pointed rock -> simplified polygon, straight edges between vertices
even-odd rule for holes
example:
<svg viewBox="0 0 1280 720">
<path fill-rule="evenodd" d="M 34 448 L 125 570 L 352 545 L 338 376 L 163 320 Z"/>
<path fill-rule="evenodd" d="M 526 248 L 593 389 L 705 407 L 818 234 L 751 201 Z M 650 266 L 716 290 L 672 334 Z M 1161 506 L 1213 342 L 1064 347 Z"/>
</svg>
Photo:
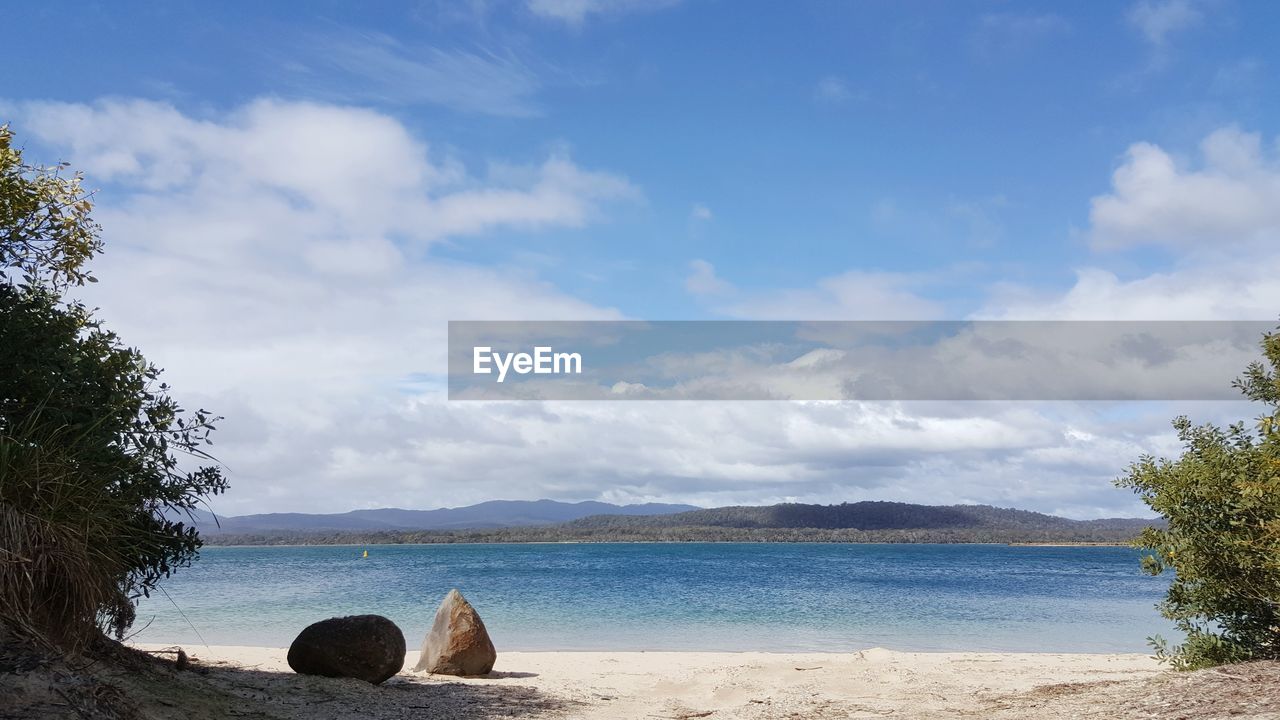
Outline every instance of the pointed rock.
<svg viewBox="0 0 1280 720">
<path fill-rule="evenodd" d="M 453 589 L 446 596 L 437 610 L 432 627 L 424 638 L 420 659 L 413 671 L 462 676 L 486 675 L 491 671 L 496 660 L 496 652 L 485 627 L 477 612 L 458 590 Z"/>
</svg>

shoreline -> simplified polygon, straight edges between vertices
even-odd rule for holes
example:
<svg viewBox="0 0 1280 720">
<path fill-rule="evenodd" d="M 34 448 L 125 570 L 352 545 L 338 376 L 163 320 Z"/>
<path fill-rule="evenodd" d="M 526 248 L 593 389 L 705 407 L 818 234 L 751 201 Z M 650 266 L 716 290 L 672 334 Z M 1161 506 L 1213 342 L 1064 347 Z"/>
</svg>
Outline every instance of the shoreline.
<svg viewBox="0 0 1280 720">
<path fill-rule="evenodd" d="M 781 657 L 790 656 L 849 657 L 868 653 L 875 654 L 886 653 L 900 655 L 943 656 L 982 656 L 1026 658 L 1057 658 L 1064 657 L 1125 659 L 1154 658 L 1151 652 L 1050 650 L 1038 651 L 994 649 L 977 649 L 973 650 L 896 648 L 879 645 L 855 649 L 841 650 L 806 649 L 797 650 L 741 649 L 631 649 L 567 648 L 510 649 L 500 651 L 500 655 L 522 658 L 529 656 L 589 655 L 630 656 L 665 655 L 678 656 L 758 656 Z M 227 662 L 237 662 L 247 657 L 263 659 L 275 664 L 277 653 L 282 664 L 288 645 L 246 645 L 219 643 L 203 644 L 198 643 L 141 641 L 125 640 L 122 645 L 148 652 L 181 647 L 190 654 L 198 654 L 202 651 L 210 658 Z M 408 649 L 406 653 L 406 669 L 416 663 L 419 651 Z M 279 666 L 288 669 L 287 664 Z"/>
<path fill-rule="evenodd" d="M 754 654 L 772 656 L 805 655 L 824 656 L 853 656 L 861 654 L 944 655 L 976 655 L 1033 657 L 1044 656 L 1131 658 L 1138 657 L 1152 657 L 1150 653 L 1126 652 L 1047 651 L 987 650 L 900 650 L 878 646 L 853 650 L 710 650 L 700 649 L 678 650 L 601 650 L 595 649 L 573 650 L 551 649 L 541 650 L 506 650 L 503 654 L 525 656 L 554 655 L 566 653 L 591 653 L 612 655 L 685 654 L 716 655 L 733 655 Z M 213 657 L 221 657 L 224 652 L 236 653 L 241 651 L 258 652 L 285 652 L 288 646 L 276 645 L 243 645 L 219 643 L 199 644 L 124 641 L 122 645 L 146 651 L 178 646 L 203 649 Z M 418 651 L 406 650 L 406 658 L 416 659 Z"/>
<path fill-rule="evenodd" d="M 399 547 L 466 546 L 489 545 L 671 545 L 752 545 L 765 544 L 788 545 L 872 545 L 895 546 L 907 545 L 1037 547 L 1108 547 L 1133 548 L 1129 542 L 1094 542 L 1090 541 L 1072 542 L 1022 542 L 1018 541 L 990 542 L 945 542 L 913 541 L 891 542 L 823 540 L 581 540 L 546 541 L 452 541 L 428 542 L 308 543 L 250 543 L 222 544 L 215 542 L 205 542 L 201 549 L 220 548 L 258 548 L 271 547 L 290 548 L 313 547 L 343 547 L 360 548 L 393 546 Z"/>
<path fill-rule="evenodd" d="M 368 717 L 402 717 L 406 707 L 428 707 L 434 712 L 421 717 L 470 717 L 479 696 L 504 707 L 492 717 L 637 718 L 755 718 L 891 716 L 898 717 L 1005 717 L 998 712 L 1014 699 L 1052 687 L 1146 681 L 1170 674 L 1149 655 L 1105 653 L 904 652 L 875 648 L 854 652 L 557 651 L 499 652 L 494 672 L 485 677 L 463 678 L 410 672 L 419 653 L 409 651 L 402 672 L 377 688 L 356 680 L 335 680 L 296 675 L 288 668 L 285 648 L 238 646 L 182 646 L 194 664 L 229 687 L 246 680 L 265 701 L 299 709 L 299 716 L 281 712 L 282 717 L 312 717 L 322 720 L 352 717 L 345 708 L 357 708 Z M 140 650 L 164 650 L 173 645 L 131 643 Z M 432 697 L 431 703 L 405 705 L 416 694 Z"/>
</svg>

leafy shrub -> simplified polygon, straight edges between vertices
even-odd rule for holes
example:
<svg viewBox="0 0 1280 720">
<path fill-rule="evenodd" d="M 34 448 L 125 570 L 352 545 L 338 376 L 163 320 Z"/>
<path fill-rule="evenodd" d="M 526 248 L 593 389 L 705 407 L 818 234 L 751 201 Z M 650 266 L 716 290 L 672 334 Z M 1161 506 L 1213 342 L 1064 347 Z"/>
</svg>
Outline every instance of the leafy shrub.
<svg viewBox="0 0 1280 720">
<path fill-rule="evenodd" d="M 1265 410 L 1252 431 L 1242 422 L 1223 430 L 1211 425 L 1194 426 L 1185 416 L 1173 421 L 1185 451 L 1177 461 L 1143 456 L 1117 484 L 1132 489 L 1169 523 L 1166 529 L 1146 529 L 1134 544 L 1152 552 L 1142 560 L 1144 569 L 1154 575 L 1171 569 L 1176 575 L 1159 609 L 1187 637 L 1181 645 L 1171 646 L 1161 638 L 1152 638 L 1157 656 L 1183 670 L 1257 659 L 1280 659 L 1280 334 L 1267 333 L 1261 341 L 1267 363 L 1255 362 L 1235 384 L 1249 399 L 1264 404 Z"/>
<path fill-rule="evenodd" d="M 0 127 L 0 360 L 0 620 L 8 631 L 76 648 L 105 625 L 120 634 L 133 622 L 133 601 L 155 589 L 160 580 L 193 559 L 201 544 L 196 529 L 179 520 L 205 497 L 225 490 L 220 470 L 204 450 L 214 419 L 204 411 L 186 414 L 159 381 L 159 371 L 100 323 L 84 305 L 61 297 L 65 288 L 93 281 L 82 265 L 100 249 L 89 196 L 81 190 L 79 176 L 69 179 L 52 170 L 25 165 L 6 128 Z"/>
</svg>

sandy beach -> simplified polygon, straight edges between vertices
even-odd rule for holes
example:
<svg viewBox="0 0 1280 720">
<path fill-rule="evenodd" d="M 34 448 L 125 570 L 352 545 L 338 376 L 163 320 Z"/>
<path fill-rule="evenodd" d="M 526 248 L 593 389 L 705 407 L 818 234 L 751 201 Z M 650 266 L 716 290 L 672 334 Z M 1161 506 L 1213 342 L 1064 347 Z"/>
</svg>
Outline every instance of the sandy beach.
<svg viewBox="0 0 1280 720">
<path fill-rule="evenodd" d="M 286 649 L 219 646 L 186 648 L 197 667 L 207 667 L 209 681 L 255 702 L 272 717 L 521 717 L 608 718 L 918 718 L 1122 716 L 1123 698 L 1134 692 L 1124 686 L 1173 676 L 1147 655 L 1131 654 L 923 653 L 872 649 L 850 653 L 597 652 L 505 652 L 490 677 L 464 678 L 418 674 L 404 671 L 379 688 L 358 681 L 303 677 L 293 674 L 286 663 Z M 404 667 L 412 668 L 418 655 L 410 651 Z M 235 690 L 234 676 L 243 680 L 241 690 Z M 1115 696 L 1115 703 L 1106 702 L 1107 690 Z M 143 649 L 158 650 L 164 646 L 144 645 Z"/>
</svg>

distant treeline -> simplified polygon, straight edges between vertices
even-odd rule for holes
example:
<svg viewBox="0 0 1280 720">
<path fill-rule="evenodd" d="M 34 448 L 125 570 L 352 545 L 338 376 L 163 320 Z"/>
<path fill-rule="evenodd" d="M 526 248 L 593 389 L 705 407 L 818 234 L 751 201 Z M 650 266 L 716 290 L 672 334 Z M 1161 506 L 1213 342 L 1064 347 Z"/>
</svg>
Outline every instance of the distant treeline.
<svg viewBox="0 0 1280 720">
<path fill-rule="evenodd" d="M 885 502 L 861 502 L 827 506 L 795 504 L 725 507 L 665 515 L 630 516 L 598 515 L 556 525 L 465 530 L 333 531 L 268 531 L 210 536 L 206 541 L 215 545 L 495 543 L 562 542 L 820 542 L 843 543 L 1079 543 L 1119 544 L 1128 542 L 1144 528 L 1158 522 L 1138 519 L 1073 520 L 1029 511 L 970 505 L 944 507 Z"/>
</svg>

